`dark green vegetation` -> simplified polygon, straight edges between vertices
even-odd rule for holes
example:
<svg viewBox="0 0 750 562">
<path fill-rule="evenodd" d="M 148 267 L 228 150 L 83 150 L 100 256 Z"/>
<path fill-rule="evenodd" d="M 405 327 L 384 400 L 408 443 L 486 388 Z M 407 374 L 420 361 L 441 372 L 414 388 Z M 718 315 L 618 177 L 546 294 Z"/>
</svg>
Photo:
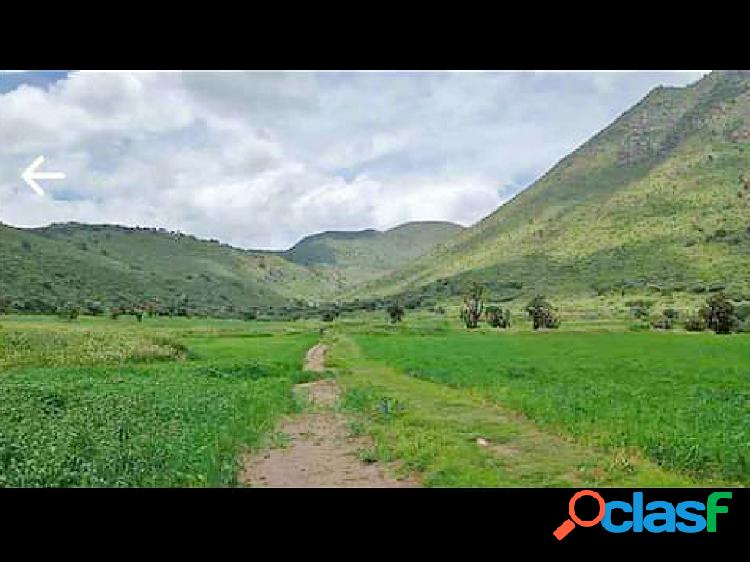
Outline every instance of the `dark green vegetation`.
<svg viewBox="0 0 750 562">
<path fill-rule="evenodd" d="M 403 320 L 405 313 L 404 308 L 397 301 L 390 304 L 387 308 L 387 313 L 391 323 L 395 323 L 400 322 Z"/>
<path fill-rule="evenodd" d="M 54 313 L 61 307 L 77 305 L 86 313 L 100 313 L 113 307 L 131 307 L 150 304 L 161 313 L 178 315 L 183 311 L 188 313 L 238 317 L 250 306 L 282 306 L 292 298 L 325 292 L 326 279 L 274 255 L 262 255 L 176 233 L 101 225 L 62 224 L 39 229 L 26 230 L 0 226 L 0 294 L 11 300 L 11 308 L 16 311 Z"/>
<path fill-rule="evenodd" d="M 41 318 L 34 320 L 18 317 L 4 320 L 0 333 L 0 486 L 46 487 L 51 486 L 213 486 L 234 484 L 241 451 L 258 445 L 262 437 L 272 430 L 279 416 L 297 408 L 290 389 L 294 383 L 304 381 L 309 374 L 301 372 L 302 356 L 316 338 L 309 332 L 285 333 L 279 325 L 264 324 L 265 332 L 252 332 L 245 323 L 182 320 L 152 321 L 146 330 L 131 320 L 87 319 L 74 324 Z"/>
<path fill-rule="evenodd" d="M 428 221 L 407 223 L 386 231 L 368 230 L 352 232 L 326 232 L 306 237 L 289 250 L 281 254 L 289 260 L 303 266 L 317 268 L 335 275 L 343 287 L 349 287 L 359 282 L 384 276 L 412 262 L 417 258 L 435 248 L 463 230 L 462 226 L 449 222 Z"/>
<path fill-rule="evenodd" d="M 705 299 L 705 292 L 726 289 L 728 296 L 737 300 L 750 300 L 750 211 L 746 178 L 750 176 L 750 73 L 746 72 L 715 72 L 686 88 L 657 88 L 615 122 L 564 159 L 530 187 L 483 220 L 391 276 L 358 288 L 360 294 L 424 294 L 431 298 L 460 298 L 469 279 L 485 281 L 491 290 L 509 301 L 542 293 L 557 301 L 564 299 L 587 299 L 592 309 L 599 299 L 618 302 L 644 296 L 657 298 L 667 307 L 668 301 L 691 302 Z"/>
<path fill-rule="evenodd" d="M 387 365 L 410 378 L 460 390 L 465 397 L 478 396 L 501 407 L 520 412 L 546 432 L 574 438 L 580 445 L 595 447 L 619 462 L 615 475 L 588 473 L 583 482 L 622 482 L 637 472 L 634 464 L 640 456 L 665 469 L 697 479 L 746 485 L 750 482 L 750 426 L 747 421 L 750 410 L 747 375 L 750 368 L 750 342 L 742 335 L 720 337 L 713 334 L 600 332 L 551 332 L 537 334 L 526 332 L 457 332 L 443 328 L 421 334 L 403 328 L 399 333 L 374 335 L 363 331 L 353 336 L 367 360 Z M 394 436 L 382 435 L 383 448 L 392 451 Z M 653 475 L 630 481 L 638 485 L 654 484 Z M 405 413 L 410 409 L 408 393 L 401 396 Z M 410 458 L 415 462 L 419 448 L 414 443 Z M 433 469 L 442 462 L 439 458 L 426 464 Z M 380 379 L 372 377 L 369 384 L 377 387 Z M 508 438 L 498 434 L 495 439 L 505 443 Z M 473 484 L 483 485 L 489 475 Z M 390 392 L 374 388 L 374 394 Z M 449 409 L 437 415 L 449 416 Z"/>
<path fill-rule="evenodd" d="M 528 315 L 532 322 L 532 326 L 534 330 L 543 329 L 555 329 L 559 328 L 560 320 L 556 314 L 551 304 L 547 301 L 545 297 L 541 295 L 536 295 L 529 303 L 526 308 Z"/>
<path fill-rule="evenodd" d="M 467 329 L 473 329 L 478 327 L 480 319 L 484 310 L 484 303 L 483 298 L 485 291 L 485 285 L 474 282 L 470 286 L 467 294 L 464 298 L 464 303 L 461 312 L 461 317 Z"/>
<path fill-rule="evenodd" d="M 30 313 L 53 313 L 76 308 L 87 314 L 102 314 L 114 308 L 124 313 L 135 310 L 167 315 L 206 315 L 219 317 L 292 319 L 296 316 L 317 316 L 320 312 L 310 309 L 311 301 L 331 301 L 336 291 L 359 280 L 385 274 L 410 261 L 462 228 L 451 223 L 427 222 L 406 224 L 385 232 L 325 233 L 304 239 L 288 252 L 263 252 L 237 249 L 221 243 L 161 229 L 133 228 L 106 225 L 58 224 L 36 229 L 21 229 L 0 225 L 0 313 L 6 310 Z"/>
</svg>

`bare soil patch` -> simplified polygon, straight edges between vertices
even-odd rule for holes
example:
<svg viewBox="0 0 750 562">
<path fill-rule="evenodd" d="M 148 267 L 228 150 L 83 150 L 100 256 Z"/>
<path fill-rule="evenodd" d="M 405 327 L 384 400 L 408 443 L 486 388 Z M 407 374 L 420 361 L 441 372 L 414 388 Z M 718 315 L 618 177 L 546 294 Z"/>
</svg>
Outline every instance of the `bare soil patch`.
<svg viewBox="0 0 750 562">
<path fill-rule="evenodd" d="M 282 446 L 268 448 L 259 454 L 248 456 L 239 478 L 241 483 L 254 487 L 370 487 L 374 488 L 415 487 L 419 485 L 415 479 L 397 480 L 376 463 L 366 463 L 359 459 L 359 451 L 372 446 L 372 441 L 366 437 L 351 435 L 346 417 L 333 409 L 339 396 L 339 387 L 331 379 L 296 385 L 295 391 L 304 394 L 312 407 L 311 411 L 290 418 L 284 421 L 278 429 L 284 437 Z M 313 371 L 324 371 L 326 347 L 319 344 L 307 352 L 306 369 Z"/>
<path fill-rule="evenodd" d="M 304 367 L 305 370 L 315 372 L 325 372 L 325 360 L 328 349 L 328 347 L 324 344 L 319 343 L 308 350 L 305 360 Z"/>
</svg>

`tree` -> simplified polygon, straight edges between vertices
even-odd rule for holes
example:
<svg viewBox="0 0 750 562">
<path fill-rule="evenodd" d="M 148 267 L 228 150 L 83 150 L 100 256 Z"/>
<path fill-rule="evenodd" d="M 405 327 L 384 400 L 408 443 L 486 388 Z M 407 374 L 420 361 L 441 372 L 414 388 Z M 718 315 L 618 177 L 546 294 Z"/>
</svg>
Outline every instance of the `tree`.
<svg viewBox="0 0 750 562">
<path fill-rule="evenodd" d="M 386 308 L 391 323 L 401 322 L 404 316 L 404 309 L 398 301 L 394 301 Z"/>
<path fill-rule="evenodd" d="M 559 327 L 560 321 L 550 304 L 543 295 L 537 295 L 531 300 L 527 306 L 527 313 L 532 321 L 533 329 L 537 330 L 541 328 L 555 329 Z"/>
<path fill-rule="evenodd" d="M 504 309 L 500 307 L 492 305 L 488 305 L 485 310 L 485 316 L 490 325 L 491 326 L 497 328 L 509 328 L 511 323 L 510 309 Z"/>
<path fill-rule="evenodd" d="M 722 293 L 717 293 L 707 299 L 706 304 L 700 311 L 699 314 L 708 328 L 718 334 L 728 334 L 737 328 L 737 319 L 733 303 Z"/>
<path fill-rule="evenodd" d="M 472 329 L 478 327 L 480 318 L 483 310 L 483 302 L 484 286 L 477 282 L 472 282 L 469 288 L 468 293 L 464 299 L 464 304 L 461 312 L 461 316 L 467 328 Z"/>
<path fill-rule="evenodd" d="M 86 306 L 85 304 L 86 311 L 89 315 L 93 316 L 97 316 L 103 314 L 105 309 L 99 301 L 87 301 Z"/>
<path fill-rule="evenodd" d="M 157 314 L 160 307 L 158 301 L 146 301 L 141 305 L 141 309 L 151 318 Z"/>
<path fill-rule="evenodd" d="M 12 304 L 12 300 L 10 297 L 6 296 L 0 296 L 0 314 L 6 314 L 8 313 L 10 309 Z"/>
<path fill-rule="evenodd" d="M 330 310 L 327 310 L 322 313 L 321 320 L 325 322 L 333 322 L 337 315 L 334 311 Z"/>
<path fill-rule="evenodd" d="M 58 316 L 63 319 L 70 321 L 76 320 L 80 314 L 80 310 L 78 306 L 69 303 L 63 307 L 58 310 Z"/>
<path fill-rule="evenodd" d="M 174 306 L 174 313 L 176 316 L 189 317 L 189 297 L 184 294 L 177 297 Z"/>
</svg>

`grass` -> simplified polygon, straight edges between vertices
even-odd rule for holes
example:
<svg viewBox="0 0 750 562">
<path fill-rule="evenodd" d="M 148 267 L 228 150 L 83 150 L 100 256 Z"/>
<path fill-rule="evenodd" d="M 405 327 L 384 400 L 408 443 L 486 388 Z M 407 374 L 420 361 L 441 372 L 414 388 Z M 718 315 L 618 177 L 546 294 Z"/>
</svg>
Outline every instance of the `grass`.
<svg viewBox="0 0 750 562">
<path fill-rule="evenodd" d="M 684 486 L 694 484 L 691 478 L 662 469 L 632 450 L 602 451 L 541 430 L 533 423 L 513 411 L 488 401 L 473 392 L 407 376 L 365 355 L 350 336 L 339 334 L 330 340 L 333 346 L 331 364 L 339 370 L 339 382 L 345 390 L 342 408 L 353 417 L 352 430 L 374 437 L 374 448 L 362 452 L 362 458 L 387 463 L 396 462 L 403 473 L 419 472 L 424 485 L 434 487 L 580 486 Z M 483 447 L 476 444 L 479 438 L 487 439 L 489 446 Z"/>
<path fill-rule="evenodd" d="M 393 336 L 368 334 L 363 331 L 353 337 L 368 360 L 382 362 L 412 381 L 435 383 L 498 406 L 522 413 L 544 431 L 565 437 L 583 445 L 610 452 L 634 451 L 665 469 L 700 481 L 747 485 L 750 480 L 750 394 L 747 389 L 750 370 L 750 338 L 742 335 L 723 337 L 708 334 L 600 332 L 522 333 L 453 333 Z"/>
<path fill-rule="evenodd" d="M 515 322 L 512 329 L 464 331 L 452 311 L 445 315 L 408 311 L 405 323 L 390 326 L 381 313 L 346 315 L 327 325 L 323 340 L 332 345 L 328 366 L 335 369 L 344 393 L 341 405 L 354 433 L 373 436 L 373 446 L 361 452 L 362 460 L 394 463 L 403 474 L 416 472 L 426 486 L 637 486 L 748 485 L 750 336 L 628 331 L 631 320 L 580 316 L 567 319 L 558 332 L 532 333 L 525 323 Z M 234 486 L 242 453 L 269 441 L 283 445 L 287 437 L 274 431 L 281 416 L 301 409 L 292 386 L 316 376 L 301 370 L 303 354 L 320 338 L 319 322 L 252 322 L 180 318 L 135 320 L 82 317 L 73 323 L 50 317 L 8 316 L 0 323 L 0 486 Z"/>
<path fill-rule="evenodd" d="M 301 371 L 303 353 L 316 340 L 314 332 L 286 333 L 283 327 L 265 323 L 266 336 L 239 329 L 248 323 L 189 320 L 139 325 L 99 319 L 68 323 L 45 318 L 4 318 L 0 336 L 0 486 L 41 487 L 80 486 L 132 487 L 215 486 L 234 485 L 241 452 L 257 446 L 272 431 L 279 417 L 298 408 L 291 391 L 293 385 L 313 375 Z"/>
</svg>

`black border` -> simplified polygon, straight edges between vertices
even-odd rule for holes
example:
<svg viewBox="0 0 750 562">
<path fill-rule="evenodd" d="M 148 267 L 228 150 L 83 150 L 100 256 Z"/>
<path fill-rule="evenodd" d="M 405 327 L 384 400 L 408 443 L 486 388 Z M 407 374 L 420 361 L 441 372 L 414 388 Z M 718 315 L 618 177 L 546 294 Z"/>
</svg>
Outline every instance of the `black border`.
<svg viewBox="0 0 750 562">
<path fill-rule="evenodd" d="M 55 545 L 55 537 L 88 536 L 110 539 L 127 536 L 126 547 L 142 541 L 170 542 L 179 536 L 183 547 L 187 540 L 241 542 L 252 555 L 268 544 L 284 553 L 297 547 L 323 553 L 334 549 L 358 558 L 363 554 L 390 557 L 407 553 L 444 553 L 453 548 L 464 554 L 486 551 L 494 555 L 543 548 L 568 556 L 588 552 L 603 556 L 633 547 L 653 551 L 710 548 L 742 547 L 750 517 L 750 493 L 745 489 L 652 489 L 595 488 L 606 500 L 631 498 L 633 491 L 644 491 L 645 501 L 664 500 L 676 503 L 687 500 L 704 501 L 712 491 L 732 491 L 733 499 L 721 502 L 729 507 L 729 513 L 719 515 L 717 533 L 627 533 L 615 536 L 599 527 L 577 528 L 561 542 L 551 534 L 567 517 L 568 501 L 577 489 L 226 489 L 190 490 L 102 489 L 0 490 L 0 531 L 7 540 L 45 536 Z M 346 550 L 344 544 L 349 541 L 360 546 Z M 585 502 L 579 516 L 587 518 Z"/>
<path fill-rule="evenodd" d="M 653 5 L 645 7 L 629 4 L 584 7 L 535 5 L 523 6 L 374 5 L 370 6 L 215 5 L 197 9 L 188 4 L 163 6 L 152 3 L 147 7 L 116 5 L 97 8 L 63 6 L 40 9 L 36 15 L 5 20 L 0 28 L 0 47 L 3 53 L 3 69 L 165 70 L 170 69 L 197 70 L 227 69 L 282 70 L 691 70 L 747 68 L 746 32 L 741 18 L 713 19 L 710 12 L 690 18 L 681 10 Z"/>
</svg>

